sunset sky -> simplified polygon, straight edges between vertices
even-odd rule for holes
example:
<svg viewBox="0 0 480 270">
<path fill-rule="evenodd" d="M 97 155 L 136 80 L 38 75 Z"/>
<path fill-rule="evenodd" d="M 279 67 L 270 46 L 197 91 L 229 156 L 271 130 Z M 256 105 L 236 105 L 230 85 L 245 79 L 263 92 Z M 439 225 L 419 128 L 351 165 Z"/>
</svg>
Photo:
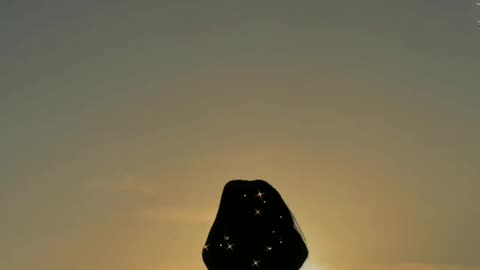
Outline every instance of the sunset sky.
<svg viewBox="0 0 480 270">
<path fill-rule="evenodd" d="M 475 22 L 480 16 L 480 6 L 469 0 L 342 1 L 338 0 L 284 1 L 155 1 L 49 0 L 25 1 L 1 0 L 0 5 L 0 270 L 204 270 L 201 251 L 213 220 L 224 184 L 231 179 L 265 179 L 278 189 L 297 218 L 311 252 L 305 270 L 480 270 L 480 28 Z"/>
</svg>

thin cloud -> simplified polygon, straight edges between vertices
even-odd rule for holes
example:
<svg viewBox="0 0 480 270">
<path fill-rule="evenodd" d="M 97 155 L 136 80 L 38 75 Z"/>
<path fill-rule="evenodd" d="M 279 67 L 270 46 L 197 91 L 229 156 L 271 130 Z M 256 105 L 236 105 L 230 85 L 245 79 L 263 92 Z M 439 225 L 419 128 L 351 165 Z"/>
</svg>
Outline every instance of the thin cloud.
<svg viewBox="0 0 480 270">
<path fill-rule="evenodd" d="M 215 217 L 216 211 L 212 209 L 212 210 L 177 207 L 157 207 L 153 208 L 148 208 L 139 210 L 138 214 L 140 217 L 154 220 L 159 221 L 184 222 L 212 222 Z"/>
<path fill-rule="evenodd" d="M 319 266 L 311 265 L 301 270 L 480 270 L 480 268 L 476 267 L 471 267 L 458 265 L 440 264 L 435 264 L 413 263 L 406 263 L 404 264 L 381 264 L 359 265 L 325 265 Z"/>
<path fill-rule="evenodd" d="M 88 188 L 92 190 L 111 193 L 112 192 L 132 193 L 149 194 L 157 192 L 158 188 L 156 184 L 152 181 L 147 181 L 131 175 L 126 176 L 114 176 L 107 178 L 98 178 L 92 181 L 88 182 Z"/>
</svg>

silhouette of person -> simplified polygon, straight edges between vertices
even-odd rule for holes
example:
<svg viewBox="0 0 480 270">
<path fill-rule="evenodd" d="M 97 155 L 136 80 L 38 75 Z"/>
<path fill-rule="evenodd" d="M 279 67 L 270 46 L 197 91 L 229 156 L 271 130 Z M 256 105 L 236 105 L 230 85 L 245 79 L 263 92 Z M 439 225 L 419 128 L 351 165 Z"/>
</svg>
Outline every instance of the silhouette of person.
<svg viewBox="0 0 480 270">
<path fill-rule="evenodd" d="M 275 270 L 299 270 L 308 256 L 308 250 L 296 221 L 280 194 L 276 189 L 264 180 L 230 180 L 224 187 L 217 214 L 202 251 L 202 258 L 208 270 L 248 270 L 252 269 Z"/>
</svg>

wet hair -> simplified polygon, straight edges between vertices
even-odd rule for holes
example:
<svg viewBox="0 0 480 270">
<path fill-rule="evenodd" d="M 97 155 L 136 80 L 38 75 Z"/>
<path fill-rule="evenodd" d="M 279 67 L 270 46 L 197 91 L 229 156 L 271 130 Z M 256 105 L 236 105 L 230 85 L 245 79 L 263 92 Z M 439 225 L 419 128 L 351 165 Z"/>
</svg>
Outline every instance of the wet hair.
<svg viewBox="0 0 480 270">
<path fill-rule="evenodd" d="M 299 270 L 308 256 L 308 250 L 302 233 L 293 215 L 277 190 L 264 180 L 231 180 L 224 187 L 217 214 L 202 251 L 202 258 L 208 270 L 245 270 L 252 269 L 275 270 Z"/>
</svg>

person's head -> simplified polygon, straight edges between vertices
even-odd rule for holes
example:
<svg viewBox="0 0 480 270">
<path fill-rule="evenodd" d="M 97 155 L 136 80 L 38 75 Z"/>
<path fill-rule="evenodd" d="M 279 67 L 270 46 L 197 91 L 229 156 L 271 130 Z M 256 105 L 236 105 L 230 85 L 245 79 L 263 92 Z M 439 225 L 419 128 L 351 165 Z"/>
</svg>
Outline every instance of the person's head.
<svg viewBox="0 0 480 270">
<path fill-rule="evenodd" d="M 308 250 L 294 217 L 278 191 L 264 180 L 231 180 L 224 187 L 217 215 L 211 228 L 202 252 L 202 258 L 208 270 L 241 270 L 246 269 L 283 270 L 299 270 L 308 256 Z"/>
</svg>

